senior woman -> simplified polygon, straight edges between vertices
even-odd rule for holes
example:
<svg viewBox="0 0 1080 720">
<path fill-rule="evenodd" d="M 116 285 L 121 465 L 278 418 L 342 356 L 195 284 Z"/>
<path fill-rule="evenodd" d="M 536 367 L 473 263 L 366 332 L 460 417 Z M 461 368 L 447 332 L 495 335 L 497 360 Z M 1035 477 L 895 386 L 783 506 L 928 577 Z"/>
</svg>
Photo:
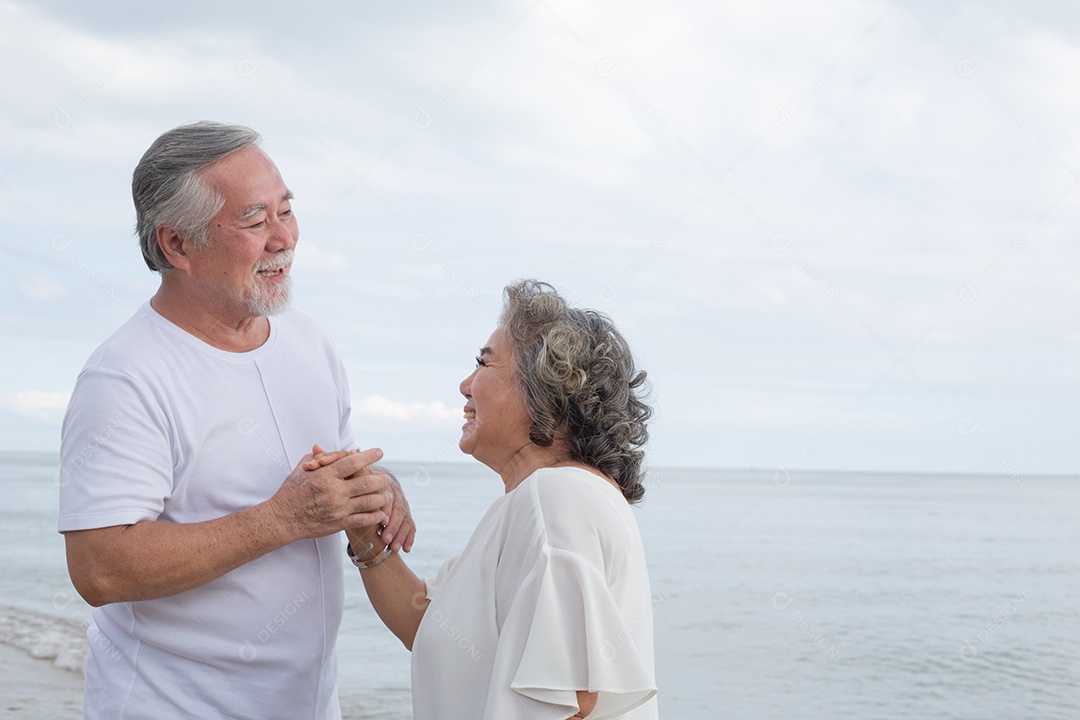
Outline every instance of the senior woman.
<svg viewBox="0 0 1080 720">
<path fill-rule="evenodd" d="M 412 651 L 414 718 L 490 719 L 656 718 L 651 596 L 641 538 L 630 505 L 642 498 L 643 451 L 651 409 L 638 398 L 646 375 L 636 369 L 628 345 L 609 319 L 598 312 L 570 308 L 551 286 L 532 280 L 507 286 L 500 324 L 481 351 L 474 371 L 459 386 L 466 400 L 460 448 L 500 474 L 506 493 L 492 504 L 461 554 L 447 561 L 433 580 L 422 581 L 372 533 L 350 536 L 349 552 L 360 572 L 373 605 L 385 623 Z"/>
</svg>

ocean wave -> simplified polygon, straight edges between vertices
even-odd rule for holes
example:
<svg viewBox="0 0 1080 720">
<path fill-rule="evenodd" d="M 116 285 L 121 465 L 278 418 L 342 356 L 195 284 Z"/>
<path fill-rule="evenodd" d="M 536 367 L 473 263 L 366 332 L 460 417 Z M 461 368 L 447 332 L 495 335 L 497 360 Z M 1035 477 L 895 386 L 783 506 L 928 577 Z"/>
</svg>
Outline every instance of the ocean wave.
<svg viewBox="0 0 1080 720">
<path fill-rule="evenodd" d="M 7 606 L 0 606 L 0 642 L 24 651 L 34 658 L 50 660 L 55 667 L 83 675 L 87 649 L 86 626 L 73 619 L 58 617 Z"/>
</svg>

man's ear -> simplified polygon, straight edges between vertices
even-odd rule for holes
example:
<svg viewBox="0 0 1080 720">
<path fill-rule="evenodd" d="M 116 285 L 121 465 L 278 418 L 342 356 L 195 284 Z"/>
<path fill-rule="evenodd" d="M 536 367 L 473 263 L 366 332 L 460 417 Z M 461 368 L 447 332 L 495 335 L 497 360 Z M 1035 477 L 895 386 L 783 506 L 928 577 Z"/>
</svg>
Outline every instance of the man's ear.
<svg viewBox="0 0 1080 720">
<path fill-rule="evenodd" d="M 187 254 L 190 247 L 185 238 L 179 231 L 169 226 L 159 225 L 156 229 L 156 241 L 163 255 L 173 267 L 180 269 L 186 269 L 191 265 Z"/>
</svg>

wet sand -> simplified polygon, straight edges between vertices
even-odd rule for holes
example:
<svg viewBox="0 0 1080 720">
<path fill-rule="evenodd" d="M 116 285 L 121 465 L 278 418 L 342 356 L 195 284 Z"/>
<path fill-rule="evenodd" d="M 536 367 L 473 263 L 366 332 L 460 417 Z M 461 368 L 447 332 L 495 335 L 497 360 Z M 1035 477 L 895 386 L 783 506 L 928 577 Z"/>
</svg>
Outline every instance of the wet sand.
<svg viewBox="0 0 1080 720">
<path fill-rule="evenodd" d="M 78 673 L 57 668 L 51 659 L 36 659 L 23 650 L 0 643 L 0 674 L 5 679 L 0 685 L 0 716 L 14 720 L 78 720 L 82 718 L 83 700 L 83 677 Z"/>
</svg>

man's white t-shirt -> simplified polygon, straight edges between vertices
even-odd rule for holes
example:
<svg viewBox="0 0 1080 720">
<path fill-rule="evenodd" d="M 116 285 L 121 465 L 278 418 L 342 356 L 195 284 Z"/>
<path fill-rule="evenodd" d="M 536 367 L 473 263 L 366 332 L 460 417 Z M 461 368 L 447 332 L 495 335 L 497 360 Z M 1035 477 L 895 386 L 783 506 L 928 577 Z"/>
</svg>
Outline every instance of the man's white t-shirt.
<svg viewBox="0 0 1080 720">
<path fill-rule="evenodd" d="M 250 352 L 234 353 L 212 347 L 163 318 L 147 303 L 91 356 L 78 379 L 62 428 L 59 531 L 63 532 L 129 524 L 149 520 L 189 523 L 215 519 L 268 500 L 315 442 L 328 449 L 354 448 L 346 373 L 330 339 L 311 318 L 293 309 L 271 319 L 267 343 Z M 336 684 L 336 640 L 343 609 L 342 539 L 336 535 L 291 543 L 198 588 L 161 599 L 111 604 L 95 609 L 86 668 L 86 718 L 277 718 L 326 720 L 340 717 Z"/>
</svg>

